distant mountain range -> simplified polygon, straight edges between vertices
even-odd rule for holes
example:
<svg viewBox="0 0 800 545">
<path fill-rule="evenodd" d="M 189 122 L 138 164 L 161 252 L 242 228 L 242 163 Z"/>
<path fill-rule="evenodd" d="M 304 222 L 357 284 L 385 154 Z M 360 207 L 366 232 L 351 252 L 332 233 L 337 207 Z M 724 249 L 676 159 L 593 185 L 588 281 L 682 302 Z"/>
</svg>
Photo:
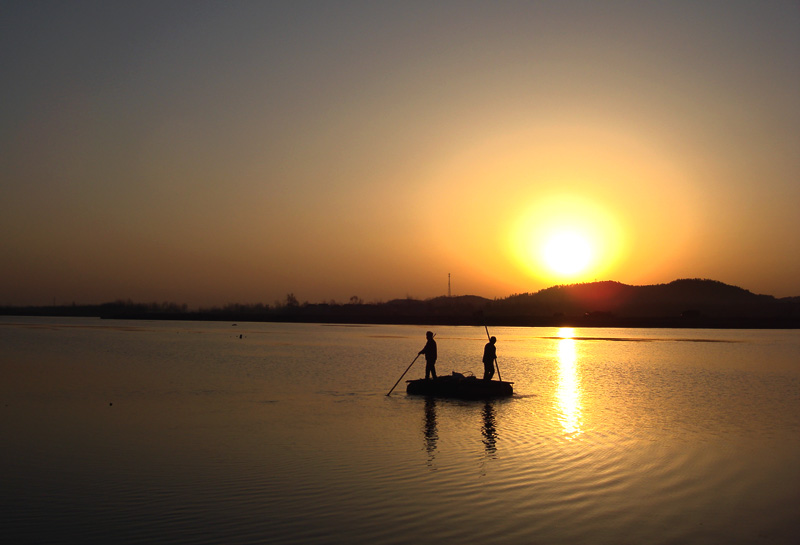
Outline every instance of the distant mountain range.
<svg viewBox="0 0 800 545">
<path fill-rule="evenodd" d="M 666 284 L 639 286 L 633 286 L 611 281 L 550 287 L 536 293 L 512 296 L 502 302 L 502 306 L 523 306 L 530 312 L 541 314 L 558 313 L 577 315 L 588 313 L 608 313 L 624 316 L 694 316 L 698 315 L 717 316 L 771 316 L 785 314 L 792 304 L 800 303 L 800 298 L 780 299 L 767 295 L 758 295 L 744 289 L 712 280 L 682 279 Z"/>
<path fill-rule="evenodd" d="M 533 293 L 516 294 L 503 299 L 489 299 L 477 296 L 438 297 L 426 300 L 398 299 L 383 303 L 363 303 L 355 298 L 349 303 L 300 304 L 293 295 L 288 296 L 286 305 L 229 305 L 225 307 L 190 311 L 182 304 L 140 304 L 122 301 L 93 306 L 0 308 L 0 314 L 98 316 L 109 318 L 179 319 L 237 321 L 279 321 L 333 323 L 394 323 L 417 324 L 550 326 L 784 328 L 800 328 L 800 297 L 776 298 L 769 295 L 759 295 L 738 287 L 707 279 L 681 279 L 666 284 L 635 286 L 609 281 L 555 286 Z"/>
<path fill-rule="evenodd" d="M 635 286 L 610 281 L 554 286 L 537 292 L 513 295 L 504 299 L 494 300 L 474 296 L 440 297 L 421 302 L 404 300 L 390 301 L 387 306 L 397 308 L 409 307 L 416 309 L 418 315 L 424 308 L 430 317 L 440 317 L 446 321 L 457 322 L 457 318 L 513 325 L 650 326 L 701 327 L 800 327 L 800 297 L 778 298 L 767 295 L 758 295 L 738 287 L 707 279 L 680 279 L 667 284 Z"/>
</svg>

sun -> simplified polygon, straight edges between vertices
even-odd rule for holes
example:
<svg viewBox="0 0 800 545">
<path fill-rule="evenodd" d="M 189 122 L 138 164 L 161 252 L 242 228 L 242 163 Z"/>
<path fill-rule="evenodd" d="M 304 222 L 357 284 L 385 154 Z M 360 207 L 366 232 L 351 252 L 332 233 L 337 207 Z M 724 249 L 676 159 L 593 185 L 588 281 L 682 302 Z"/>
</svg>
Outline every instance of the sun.
<svg viewBox="0 0 800 545">
<path fill-rule="evenodd" d="M 579 274 L 585 271 L 593 259 L 593 249 L 587 237 L 575 231 L 559 231 L 550 236 L 543 245 L 541 252 L 542 261 L 551 271 L 560 275 L 570 276 Z"/>
<path fill-rule="evenodd" d="M 590 281 L 606 274 L 617 266 L 624 247 L 622 230 L 614 215 L 597 201 L 575 195 L 558 195 L 539 199 L 523 210 L 511 227 L 508 241 L 509 252 L 522 271 L 542 283 L 549 284 Z"/>
</svg>

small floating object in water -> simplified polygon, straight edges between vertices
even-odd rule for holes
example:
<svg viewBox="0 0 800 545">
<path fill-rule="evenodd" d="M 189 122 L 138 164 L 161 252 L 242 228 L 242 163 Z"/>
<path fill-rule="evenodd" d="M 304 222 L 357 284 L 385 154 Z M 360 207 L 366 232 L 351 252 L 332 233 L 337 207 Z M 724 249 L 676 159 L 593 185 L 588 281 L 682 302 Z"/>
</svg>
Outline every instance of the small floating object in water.
<svg viewBox="0 0 800 545">
<path fill-rule="evenodd" d="M 473 376 L 465 376 L 454 371 L 452 375 L 439 376 L 435 379 L 419 379 L 407 381 L 407 393 L 411 395 L 419 395 L 435 397 L 442 397 L 464 399 L 481 399 L 507 397 L 513 396 L 513 382 L 479 379 Z"/>
</svg>

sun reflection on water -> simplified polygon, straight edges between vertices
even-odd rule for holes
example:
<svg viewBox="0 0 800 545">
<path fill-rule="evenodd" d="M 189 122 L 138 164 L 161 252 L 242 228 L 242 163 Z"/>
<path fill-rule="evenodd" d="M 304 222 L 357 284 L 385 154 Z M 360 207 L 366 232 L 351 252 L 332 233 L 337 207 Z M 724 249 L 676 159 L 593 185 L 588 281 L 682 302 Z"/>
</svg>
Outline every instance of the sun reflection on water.
<svg viewBox="0 0 800 545">
<path fill-rule="evenodd" d="M 556 408 L 560 415 L 559 419 L 565 434 L 571 439 L 582 433 L 581 425 L 582 420 L 581 394 L 577 361 L 577 355 L 576 342 L 574 338 L 574 330 L 570 328 L 561 328 L 558 333 L 559 339 L 557 349 L 559 366 L 558 371 L 558 384 L 556 394 L 557 406 Z"/>
</svg>

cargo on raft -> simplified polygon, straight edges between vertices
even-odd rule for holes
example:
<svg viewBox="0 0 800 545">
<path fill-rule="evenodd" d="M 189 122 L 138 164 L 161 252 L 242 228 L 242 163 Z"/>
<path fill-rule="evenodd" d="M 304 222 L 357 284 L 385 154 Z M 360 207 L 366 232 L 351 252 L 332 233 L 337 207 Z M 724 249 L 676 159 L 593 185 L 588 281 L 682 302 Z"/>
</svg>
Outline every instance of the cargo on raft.
<svg viewBox="0 0 800 545">
<path fill-rule="evenodd" d="M 496 380 L 485 380 L 472 376 L 465 376 L 454 371 L 452 375 L 439 376 L 435 379 L 419 379 L 407 381 L 407 393 L 411 395 L 465 399 L 481 399 L 507 397 L 513 396 L 512 382 Z"/>
</svg>

